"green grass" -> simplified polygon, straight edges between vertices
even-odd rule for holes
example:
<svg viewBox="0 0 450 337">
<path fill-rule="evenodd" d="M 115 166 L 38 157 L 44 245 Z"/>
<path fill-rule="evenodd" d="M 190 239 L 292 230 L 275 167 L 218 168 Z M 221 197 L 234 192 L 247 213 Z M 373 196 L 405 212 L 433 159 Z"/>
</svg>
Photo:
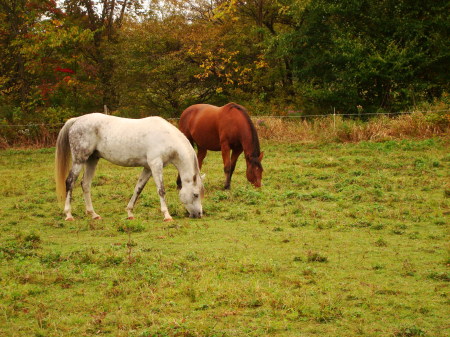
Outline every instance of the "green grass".
<svg viewBox="0 0 450 337">
<path fill-rule="evenodd" d="M 53 177 L 53 149 L 33 150 L 7 150 L 0 153 L 0 336 L 319 336 L 448 336 L 449 292 L 448 217 L 450 209 L 449 163 L 448 144 L 438 138 L 419 141 L 393 141 L 381 143 L 337 144 L 286 144 L 264 141 L 262 146 L 265 151 L 263 187 L 257 191 L 245 179 L 244 161 L 240 157 L 230 191 L 223 191 L 223 170 L 219 153 L 209 153 L 204 164 L 206 194 L 204 202 L 205 217 L 201 219 L 188 219 L 178 199 L 175 185 L 176 173 L 172 166 L 165 169 L 168 206 L 175 222 L 164 224 L 154 183 L 148 184 L 135 210 L 136 220 L 127 221 L 125 208 L 141 169 L 120 168 L 101 160 L 94 180 L 93 193 L 94 207 L 104 220 L 92 221 L 85 214 L 79 183 L 74 194 L 74 222 L 66 222 L 55 197 Z"/>
</svg>

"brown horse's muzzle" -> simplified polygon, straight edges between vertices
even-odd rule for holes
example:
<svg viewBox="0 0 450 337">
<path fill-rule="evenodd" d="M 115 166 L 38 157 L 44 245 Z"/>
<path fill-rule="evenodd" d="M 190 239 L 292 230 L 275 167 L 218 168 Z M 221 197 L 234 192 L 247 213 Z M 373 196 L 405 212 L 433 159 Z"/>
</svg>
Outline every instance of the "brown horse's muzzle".
<svg viewBox="0 0 450 337">
<path fill-rule="evenodd" d="M 256 188 L 260 188 L 262 185 L 261 180 L 258 181 L 258 180 L 255 181 L 250 183 Z"/>
</svg>

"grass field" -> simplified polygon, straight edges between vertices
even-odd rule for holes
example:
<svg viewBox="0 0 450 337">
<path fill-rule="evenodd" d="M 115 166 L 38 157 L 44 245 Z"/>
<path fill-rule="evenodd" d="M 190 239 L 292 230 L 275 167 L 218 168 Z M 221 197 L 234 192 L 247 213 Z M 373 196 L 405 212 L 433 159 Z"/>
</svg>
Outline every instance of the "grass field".
<svg viewBox="0 0 450 337">
<path fill-rule="evenodd" d="M 149 182 L 135 210 L 136 220 L 127 221 L 125 208 L 141 169 L 120 168 L 101 160 L 93 184 L 93 205 L 104 220 L 92 221 L 85 214 L 79 183 L 74 194 L 74 222 L 66 222 L 54 193 L 53 171 L 54 149 L 30 150 L 5 150 L 0 152 L 0 336 L 403 336 L 449 336 L 449 292 L 448 217 L 450 210 L 449 163 L 448 143 L 441 139 L 348 144 L 303 144 L 263 141 L 262 147 L 265 152 L 263 187 L 256 191 L 245 179 L 245 163 L 240 157 L 230 192 L 221 190 L 223 179 L 221 159 L 219 153 L 209 153 L 204 164 L 206 194 L 203 205 L 206 215 L 201 219 L 188 219 L 177 197 L 174 168 L 168 167 L 165 172 L 168 205 L 175 222 L 163 223 L 154 182 Z"/>
</svg>

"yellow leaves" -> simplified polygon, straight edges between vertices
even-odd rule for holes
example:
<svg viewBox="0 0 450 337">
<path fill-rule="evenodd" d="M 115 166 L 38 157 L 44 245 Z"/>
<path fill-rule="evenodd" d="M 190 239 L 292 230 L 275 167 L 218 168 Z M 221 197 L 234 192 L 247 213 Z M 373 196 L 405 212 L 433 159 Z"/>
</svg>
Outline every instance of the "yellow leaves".
<svg viewBox="0 0 450 337">
<path fill-rule="evenodd" d="M 240 50 L 227 50 L 224 45 L 220 45 L 213 49 L 208 49 L 199 43 L 188 48 L 188 55 L 198 61 L 200 72 L 193 76 L 200 81 L 214 77 L 221 80 L 221 86 L 218 92 L 219 93 L 226 87 L 238 88 L 239 86 L 250 85 L 254 80 L 255 73 L 258 71 L 263 71 L 269 67 L 269 63 L 265 60 L 263 55 L 258 55 L 255 60 L 250 60 L 242 59 Z"/>
<path fill-rule="evenodd" d="M 254 63 L 256 67 L 256 69 L 268 68 L 267 67 L 269 66 L 267 62 L 266 61 L 261 59 L 262 60 L 255 61 Z"/>
<path fill-rule="evenodd" d="M 0 79 L 0 95 L 10 94 L 11 93 L 19 90 L 21 86 L 20 84 L 8 86 L 9 87 L 4 86 L 10 81 L 10 78 L 5 76 L 1 76 Z"/>
<path fill-rule="evenodd" d="M 58 27 L 62 26 L 62 22 L 60 20 L 54 19 L 51 21 L 53 25 Z"/>
<path fill-rule="evenodd" d="M 225 75 L 226 79 L 225 84 L 228 85 L 233 85 L 234 83 L 233 79 L 232 78 L 233 75 L 230 73 L 226 73 Z"/>
<path fill-rule="evenodd" d="M 192 57 L 196 55 L 197 53 L 196 54 L 196 49 L 194 47 L 190 47 L 187 51 L 187 55 Z"/>
<path fill-rule="evenodd" d="M 252 72 L 252 69 L 250 68 L 243 67 L 241 70 L 240 75 L 243 76 L 247 74 L 248 73 Z"/>
<path fill-rule="evenodd" d="M 243 72 L 236 59 L 236 58 L 240 51 L 231 51 L 227 50 L 223 47 L 220 47 L 215 50 L 202 51 L 204 50 L 199 46 L 189 48 L 190 55 L 199 57 L 202 59 L 199 67 L 204 71 L 202 73 L 195 75 L 195 78 L 202 80 L 214 75 L 225 80 L 222 82 L 226 85 L 231 86 L 240 81 L 239 74 Z M 219 92 L 224 89 L 221 87 Z"/>
<path fill-rule="evenodd" d="M 228 0 L 230 1 L 225 1 L 220 4 L 215 8 L 214 13 L 214 19 L 218 20 L 222 19 L 226 16 L 230 17 L 231 15 L 231 20 L 233 21 L 237 21 L 238 17 L 236 14 L 237 4 L 237 0 Z"/>
<path fill-rule="evenodd" d="M 209 73 L 200 73 L 202 74 L 198 74 L 194 75 L 194 77 L 201 80 L 205 79 L 209 77 Z"/>
<path fill-rule="evenodd" d="M 291 10 L 291 6 L 289 5 L 281 5 L 278 10 L 278 14 L 281 15 L 288 15 Z"/>
</svg>

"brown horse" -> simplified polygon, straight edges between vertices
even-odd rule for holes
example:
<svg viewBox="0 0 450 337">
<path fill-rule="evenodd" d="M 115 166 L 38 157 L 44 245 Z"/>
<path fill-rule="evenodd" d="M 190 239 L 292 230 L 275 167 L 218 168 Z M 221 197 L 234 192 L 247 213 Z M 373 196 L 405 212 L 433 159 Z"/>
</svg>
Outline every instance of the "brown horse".
<svg viewBox="0 0 450 337">
<path fill-rule="evenodd" d="M 246 173 L 248 181 L 256 187 L 261 187 L 262 172 L 263 170 L 261 163 L 263 156 L 263 152 L 260 152 L 260 146 L 258 136 L 255 128 L 245 108 L 235 103 L 229 103 L 221 107 L 205 104 L 199 104 L 191 106 L 183 111 L 179 123 L 179 128 L 186 136 L 191 143 L 197 145 L 198 151 L 198 158 L 200 169 L 208 150 L 215 151 L 221 151 L 224 165 L 225 181 L 224 189 L 229 189 L 232 175 L 234 171 L 239 155 L 244 152 L 247 165 Z M 230 151 L 232 151 L 231 156 L 230 160 Z"/>
</svg>

